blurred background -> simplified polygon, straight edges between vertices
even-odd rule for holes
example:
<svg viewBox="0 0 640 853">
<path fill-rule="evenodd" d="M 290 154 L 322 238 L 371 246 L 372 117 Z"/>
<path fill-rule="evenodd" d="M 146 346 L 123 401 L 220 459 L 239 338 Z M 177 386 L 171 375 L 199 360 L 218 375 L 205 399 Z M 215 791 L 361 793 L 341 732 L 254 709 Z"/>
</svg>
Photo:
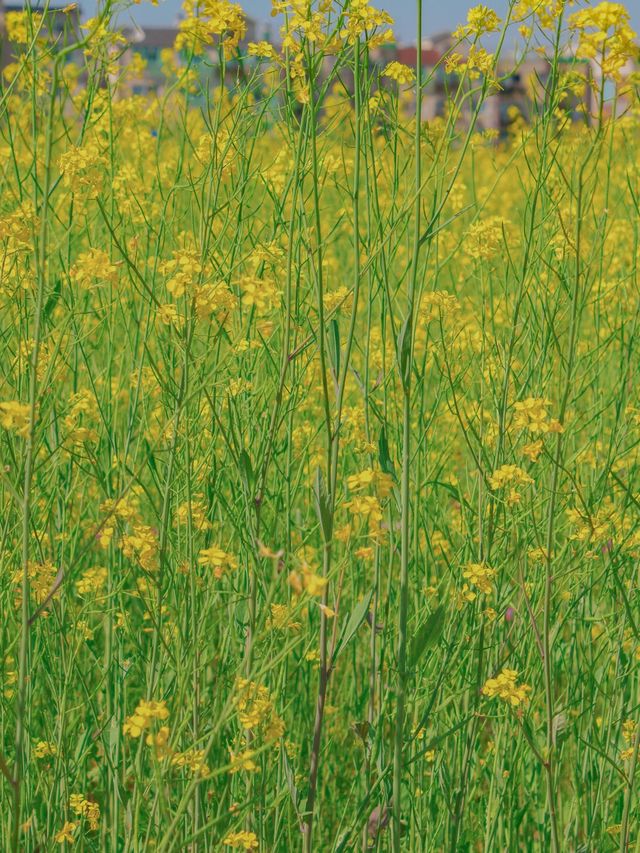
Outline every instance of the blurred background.
<svg viewBox="0 0 640 853">
<path fill-rule="evenodd" d="M 477 4 L 468 0 L 424 0 L 423 9 L 423 35 L 431 34 L 452 29 L 466 18 L 467 9 Z M 415 40 L 416 0 L 374 0 L 373 5 L 388 12 L 395 20 L 394 30 L 398 40 L 409 43 Z M 180 15 L 181 0 L 161 0 L 156 8 L 148 2 L 143 2 L 138 6 L 123 14 L 141 24 L 153 24 L 164 26 L 173 24 Z M 248 15 L 252 17 L 264 33 L 268 33 L 269 29 L 277 36 L 279 24 L 277 20 L 271 17 L 271 0 L 240 0 L 240 4 Z M 640 0 L 628 0 L 626 6 L 630 13 L 634 29 L 640 32 Z M 506 0 L 484 3 L 503 16 L 509 6 Z M 81 4 L 86 14 L 90 16 L 95 12 L 96 4 L 93 0 L 84 0 Z M 589 5 L 580 2 L 580 6 Z"/>
</svg>

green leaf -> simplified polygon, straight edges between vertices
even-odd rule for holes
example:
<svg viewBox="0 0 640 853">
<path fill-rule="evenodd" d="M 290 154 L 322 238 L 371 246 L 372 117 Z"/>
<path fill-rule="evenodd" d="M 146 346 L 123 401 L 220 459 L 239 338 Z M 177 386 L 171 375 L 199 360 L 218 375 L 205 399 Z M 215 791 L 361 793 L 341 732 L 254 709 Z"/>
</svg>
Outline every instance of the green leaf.
<svg viewBox="0 0 640 853">
<path fill-rule="evenodd" d="M 344 850 L 351 839 L 351 833 L 347 830 L 341 834 L 337 841 L 335 849 L 335 853 L 340 853 Z"/>
<path fill-rule="evenodd" d="M 426 480 L 424 485 L 432 485 L 446 490 L 451 494 L 453 498 L 468 509 L 473 511 L 472 507 L 456 487 L 449 483 L 437 480 Z"/>
<path fill-rule="evenodd" d="M 238 458 L 238 460 L 241 472 L 248 486 L 252 485 L 254 478 L 253 468 L 248 454 L 246 450 L 242 450 Z"/>
<path fill-rule="evenodd" d="M 329 497 L 325 485 L 321 470 L 318 466 L 316 470 L 316 474 L 314 486 L 314 493 L 316 501 L 316 507 L 325 542 L 330 542 L 332 536 L 333 518 L 331 510 Z"/>
<path fill-rule="evenodd" d="M 331 320 L 330 325 L 329 346 L 332 363 L 333 364 L 336 378 L 338 380 L 340 373 L 341 354 L 340 345 L 340 338 L 338 321 L 335 318 Z"/>
<path fill-rule="evenodd" d="M 301 820 L 301 804 L 299 792 L 295 783 L 295 774 L 289 760 L 286 750 L 283 745 L 282 752 L 286 781 L 294 808 L 299 821 Z"/>
<path fill-rule="evenodd" d="M 439 606 L 426 620 L 418 629 L 412 641 L 408 658 L 408 669 L 415 667 L 421 656 L 430 648 L 437 644 L 444 629 L 445 621 L 445 610 L 443 606 Z"/>
<path fill-rule="evenodd" d="M 363 623 L 367 615 L 373 595 L 373 590 L 369 590 L 353 610 L 343 629 L 335 651 L 334 660 L 342 652 Z"/>
<path fill-rule="evenodd" d="M 412 316 L 410 313 L 405 319 L 398 334 L 397 345 L 397 358 L 400 370 L 401 379 L 405 388 L 408 386 L 411 370 L 412 326 Z"/>
<path fill-rule="evenodd" d="M 147 457 L 147 462 L 157 480 L 158 475 L 158 471 L 155 460 L 154 453 L 149 442 L 146 438 L 143 438 L 143 443 L 146 451 Z"/>
<path fill-rule="evenodd" d="M 378 443 L 379 455 L 379 459 L 381 470 L 385 473 L 395 475 L 393 463 L 390 456 L 388 443 L 385 426 L 382 426 L 381 429 Z"/>
<path fill-rule="evenodd" d="M 49 319 L 50 316 L 53 312 L 59 300 L 61 289 L 61 280 L 57 278 L 53 289 L 45 304 L 43 311 L 43 316 L 45 321 Z"/>
</svg>

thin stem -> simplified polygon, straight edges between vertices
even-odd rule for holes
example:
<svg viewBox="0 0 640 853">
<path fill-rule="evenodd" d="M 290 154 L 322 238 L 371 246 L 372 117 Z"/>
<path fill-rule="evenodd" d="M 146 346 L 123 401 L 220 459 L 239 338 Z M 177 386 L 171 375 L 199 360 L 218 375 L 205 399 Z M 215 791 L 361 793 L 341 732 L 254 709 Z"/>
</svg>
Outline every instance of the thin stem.
<svg viewBox="0 0 640 853">
<path fill-rule="evenodd" d="M 405 724 L 407 676 L 406 666 L 410 551 L 410 528 L 411 506 L 410 494 L 411 464 L 411 396 L 414 328 L 414 306 L 420 251 L 422 192 L 421 143 L 422 111 L 422 0 L 417 0 L 416 106 L 415 117 L 415 195 L 413 249 L 405 323 L 402 341 L 397 345 L 402 387 L 402 466 L 400 498 L 401 518 L 401 551 L 397 643 L 397 688 L 392 791 L 392 848 L 395 853 L 400 853 L 401 845 L 402 794 L 404 730 Z"/>
</svg>

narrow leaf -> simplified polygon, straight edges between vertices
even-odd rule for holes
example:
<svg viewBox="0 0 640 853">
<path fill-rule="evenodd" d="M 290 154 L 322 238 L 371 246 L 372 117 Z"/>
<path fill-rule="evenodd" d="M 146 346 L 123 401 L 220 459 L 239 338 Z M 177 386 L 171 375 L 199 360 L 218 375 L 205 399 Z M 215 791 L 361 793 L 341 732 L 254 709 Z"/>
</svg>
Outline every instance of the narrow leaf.
<svg viewBox="0 0 640 853">
<path fill-rule="evenodd" d="M 410 313 L 405 319 L 398 334 L 397 347 L 397 356 L 402 382 L 406 389 L 409 381 L 411 369 L 412 323 L 412 316 Z"/>
<path fill-rule="evenodd" d="M 61 280 L 57 277 L 53 289 L 46 302 L 43 310 L 43 314 L 45 321 L 49 319 L 55 308 L 59 300 L 61 289 Z"/>
<path fill-rule="evenodd" d="M 301 805 L 299 793 L 295 781 L 295 774 L 291 765 L 285 748 L 282 746 L 282 752 L 286 781 L 297 818 L 301 822 Z"/>
<path fill-rule="evenodd" d="M 248 486 L 250 486 L 253 482 L 254 477 L 252 465 L 248 454 L 246 450 L 242 450 L 238 459 L 241 472 Z"/>
<path fill-rule="evenodd" d="M 314 487 L 314 491 L 316 502 L 316 507 L 325 542 L 330 542 L 332 535 L 333 520 L 329 500 L 321 470 L 317 467 Z"/>
<path fill-rule="evenodd" d="M 394 475 L 394 467 L 389 452 L 388 439 L 387 441 L 386 429 L 382 425 L 378 443 L 380 468 L 383 472 L 389 474 Z"/>
<path fill-rule="evenodd" d="M 437 644 L 443 631 L 445 623 L 445 610 L 443 606 L 439 606 L 426 620 L 418 629 L 412 640 L 408 661 L 408 666 L 410 669 L 415 666 L 425 651 Z"/>
<path fill-rule="evenodd" d="M 356 633 L 366 618 L 373 595 L 373 590 L 369 590 L 355 607 L 344 627 L 337 645 L 334 659 L 344 650 L 352 638 Z"/>
<path fill-rule="evenodd" d="M 334 368 L 336 379 L 337 380 L 340 375 L 341 354 L 340 345 L 340 338 L 338 321 L 335 318 L 331 320 L 330 326 L 329 345 L 331 357 Z"/>
</svg>

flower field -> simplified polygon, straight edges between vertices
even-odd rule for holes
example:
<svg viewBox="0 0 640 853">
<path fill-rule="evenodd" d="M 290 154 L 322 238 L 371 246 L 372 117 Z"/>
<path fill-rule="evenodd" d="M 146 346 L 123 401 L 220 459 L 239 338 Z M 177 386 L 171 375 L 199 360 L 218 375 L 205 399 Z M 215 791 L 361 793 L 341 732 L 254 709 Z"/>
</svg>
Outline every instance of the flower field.
<svg viewBox="0 0 640 853">
<path fill-rule="evenodd" d="M 393 17 L 362 0 L 273 1 L 281 31 L 274 43 L 247 41 L 245 12 L 227 0 L 186 0 L 174 47 L 161 56 L 166 83 L 160 92 L 140 93 L 121 26 L 129 11 L 108 1 L 82 25 L 73 10 L 5 12 L 6 52 L 0 90 L 0 596 L 0 846 L 2 850 L 161 851 L 640 851 L 640 360 L 640 76 L 630 70 L 639 48 L 623 5 L 520 0 L 502 18 L 484 6 L 471 8 L 434 71 L 382 59 L 393 40 Z M 543 64 L 529 78 L 526 110 L 511 106 L 499 131 L 482 120 L 532 54 Z M 434 77 L 447 95 L 439 114 L 424 119 L 421 95 Z M 417 1 L 416 33 L 428 26 L 428 5 Z"/>
</svg>

